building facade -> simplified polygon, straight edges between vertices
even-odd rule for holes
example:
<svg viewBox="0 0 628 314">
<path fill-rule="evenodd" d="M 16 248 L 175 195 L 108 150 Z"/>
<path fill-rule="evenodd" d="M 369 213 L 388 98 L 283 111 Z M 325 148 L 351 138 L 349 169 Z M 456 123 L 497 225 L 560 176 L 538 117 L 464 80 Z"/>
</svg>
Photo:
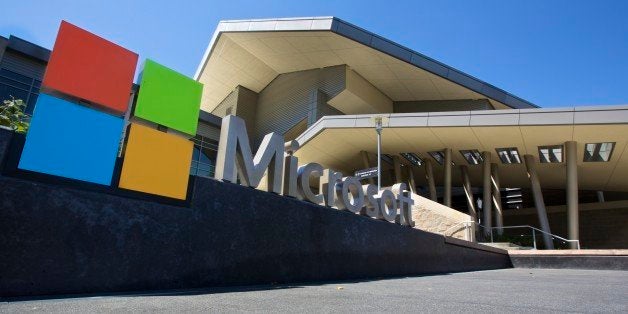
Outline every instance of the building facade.
<svg viewBox="0 0 628 314">
<path fill-rule="evenodd" d="M 196 79 L 205 84 L 201 109 L 221 117 L 232 113 L 243 118 L 255 147 L 268 132 L 282 133 L 285 139 L 298 141 L 301 147 L 295 154 L 301 162 L 317 162 L 347 174 L 377 165 L 375 119 L 383 119 L 383 186 L 389 186 L 397 182 L 407 182 L 417 194 L 470 214 L 481 227 L 504 234 L 506 227 L 525 222 L 541 229 L 547 242 L 561 242 L 549 233 L 571 240 L 580 239 L 580 231 L 594 235 L 587 221 L 579 219 L 582 208 L 588 208 L 585 216 L 608 220 L 605 226 L 597 228 L 609 242 L 587 239 L 582 242 L 583 247 L 622 247 L 614 239 L 627 239 L 628 230 L 624 225 L 611 223 L 617 219 L 625 221 L 628 212 L 606 207 L 626 206 L 628 187 L 628 154 L 624 153 L 628 131 L 628 106 L 586 107 L 543 109 L 521 98 L 398 44 L 334 17 L 223 21 L 218 26 L 196 73 Z M 579 245 L 573 241 L 566 244 L 574 248 Z M 585 203 L 597 203 L 596 206 L 579 206 Z M 555 218 L 557 213 L 564 213 L 563 218 Z"/>
<path fill-rule="evenodd" d="M 375 120 L 382 121 L 382 186 L 389 186 L 399 182 L 407 183 L 414 193 L 469 215 L 477 226 L 489 234 L 503 236 L 505 241 L 523 229 L 506 229 L 518 225 L 531 225 L 542 230 L 536 235 L 557 246 L 561 238 L 580 241 L 580 246 L 588 248 L 625 248 L 628 244 L 628 159 L 626 135 L 628 131 L 628 106 L 610 106 L 543 109 L 521 98 L 389 40 L 334 17 L 224 21 L 219 24 L 194 77 L 204 85 L 196 136 L 189 138 L 195 143 L 189 173 L 194 176 L 213 177 L 222 116 L 235 115 L 243 118 L 254 150 L 266 134 L 274 132 L 282 135 L 286 141 L 296 140 L 301 147 L 295 154 L 301 163 L 315 162 L 347 174 L 377 166 L 377 139 Z M 1 99 L 20 98 L 28 104 L 27 112 L 32 114 L 51 51 L 16 37 L 0 38 L 0 95 Z M 135 85 L 130 101 L 135 104 L 139 87 Z M 563 247 L 577 247 L 577 242 L 562 242 Z M 150 125 L 163 131 L 164 126 Z"/>
</svg>

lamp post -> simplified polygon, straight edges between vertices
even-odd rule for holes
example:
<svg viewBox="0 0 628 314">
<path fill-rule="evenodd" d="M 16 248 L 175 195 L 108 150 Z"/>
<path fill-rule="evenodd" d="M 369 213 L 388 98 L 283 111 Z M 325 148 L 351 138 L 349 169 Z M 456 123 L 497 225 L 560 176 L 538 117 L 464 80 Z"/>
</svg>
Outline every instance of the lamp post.
<svg viewBox="0 0 628 314">
<path fill-rule="evenodd" d="M 377 181 L 378 191 L 381 190 L 381 135 L 383 128 L 383 123 L 385 122 L 386 118 L 386 117 L 381 116 L 377 116 L 372 118 L 373 121 L 375 125 L 375 128 L 377 135 Z"/>
</svg>

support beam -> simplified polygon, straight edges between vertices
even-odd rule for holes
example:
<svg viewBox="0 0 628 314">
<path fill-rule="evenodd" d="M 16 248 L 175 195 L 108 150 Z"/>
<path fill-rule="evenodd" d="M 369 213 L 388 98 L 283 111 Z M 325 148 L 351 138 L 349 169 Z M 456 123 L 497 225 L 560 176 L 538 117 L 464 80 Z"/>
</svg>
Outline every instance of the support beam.
<svg viewBox="0 0 628 314">
<path fill-rule="evenodd" d="M 366 169 L 371 168 L 370 163 L 370 161 L 368 153 L 365 151 L 361 151 L 360 153 L 361 155 L 364 169 Z M 372 178 L 368 178 L 368 182 L 371 184 L 375 184 L 375 180 Z"/>
<path fill-rule="evenodd" d="M 494 223 L 497 228 L 497 234 L 502 236 L 503 232 L 503 211 L 501 197 L 500 184 L 498 170 L 498 163 L 491 163 L 492 188 L 492 194 L 494 210 Z"/>
<path fill-rule="evenodd" d="M 400 157 L 398 155 L 394 155 L 393 157 L 392 155 L 394 170 L 394 183 L 402 183 L 403 181 L 402 174 Z"/>
<path fill-rule="evenodd" d="M 483 189 L 482 210 L 483 216 L 481 224 L 485 227 L 484 233 L 489 235 L 492 231 L 492 192 L 491 169 L 491 153 L 486 151 L 482 153 L 483 165 L 482 163 L 483 171 Z"/>
<path fill-rule="evenodd" d="M 432 201 L 436 202 L 438 201 L 437 197 L 437 193 L 435 185 L 434 175 L 433 168 L 433 164 L 431 160 L 430 159 L 426 159 L 425 161 L 426 179 L 428 183 L 430 198 Z"/>
<path fill-rule="evenodd" d="M 407 168 L 408 176 L 408 180 L 410 191 L 415 194 L 418 194 L 416 190 L 416 182 L 414 176 L 413 170 L 413 166 L 411 165 L 409 165 L 405 168 Z"/>
<path fill-rule="evenodd" d="M 568 228 L 568 238 L 571 240 L 579 240 L 579 224 L 578 191 L 577 164 L 577 142 L 573 141 L 567 141 L 565 144 L 566 179 L 566 185 Z M 572 249 L 578 249 L 577 243 L 573 242 L 569 242 Z"/>
<path fill-rule="evenodd" d="M 444 188 L 443 205 L 448 206 L 446 207 L 451 207 L 452 183 L 452 151 L 449 147 L 444 150 Z"/>
<path fill-rule="evenodd" d="M 463 186 L 464 191 L 467 199 L 467 203 L 469 211 L 469 216 L 470 214 L 472 222 L 477 222 L 477 213 L 475 205 L 475 201 L 473 195 L 472 189 L 468 172 L 468 168 L 465 164 L 460 166 L 461 171 Z M 469 241 L 474 242 L 476 241 L 475 236 L 476 224 L 471 224 L 473 225 L 467 226 L 470 228 L 469 233 Z"/>
<path fill-rule="evenodd" d="M 460 166 L 461 171 L 463 186 L 464 191 L 467 199 L 467 203 L 469 210 L 469 214 L 472 220 L 477 222 L 477 214 L 474 197 L 473 198 L 472 188 L 468 171 L 468 168 L 465 164 Z"/>
<path fill-rule="evenodd" d="M 536 170 L 536 164 L 534 156 L 525 154 L 524 157 L 533 196 L 541 230 L 544 231 L 543 236 L 545 244 L 546 249 L 554 249 L 553 241 L 549 233 L 551 233 L 543 197 L 539 179 Z"/>
<path fill-rule="evenodd" d="M 604 192 L 602 191 L 597 191 L 596 195 L 597 193 L 598 202 L 602 203 L 605 202 Z"/>
</svg>

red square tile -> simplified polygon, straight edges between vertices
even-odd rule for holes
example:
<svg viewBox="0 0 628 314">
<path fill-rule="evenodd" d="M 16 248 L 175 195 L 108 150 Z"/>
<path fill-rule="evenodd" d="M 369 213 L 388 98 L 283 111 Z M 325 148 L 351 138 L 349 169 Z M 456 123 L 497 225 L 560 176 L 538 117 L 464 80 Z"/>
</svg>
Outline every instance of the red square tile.
<svg viewBox="0 0 628 314">
<path fill-rule="evenodd" d="M 124 48 L 64 21 L 62 21 L 43 81 L 43 86 L 74 97 L 86 100 L 118 113 L 124 113 L 127 109 L 136 66 L 138 59 L 138 55 Z"/>
</svg>

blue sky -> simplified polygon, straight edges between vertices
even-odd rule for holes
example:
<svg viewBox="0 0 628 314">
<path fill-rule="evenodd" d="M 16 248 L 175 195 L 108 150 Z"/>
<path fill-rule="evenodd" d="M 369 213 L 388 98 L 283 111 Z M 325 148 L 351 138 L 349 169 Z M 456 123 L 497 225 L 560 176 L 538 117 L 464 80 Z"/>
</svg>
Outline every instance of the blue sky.
<svg viewBox="0 0 628 314">
<path fill-rule="evenodd" d="M 556 0 L 496 1 L 325 1 L 247 1 L 231 0 L 209 1 L 130 1 L 39 1 L 19 0 L 1 4 L 0 36 L 14 35 L 52 49 L 60 19 L 66 20 L 139 53 L 140 59 L 151 58 L 192 77 L 219 20 L 230 19 L 309 16 L 336 16 L 447 64 L 543 107 L 616 104 L 628 104 L 628 1 L 560 1 Z"/>
</svg>

